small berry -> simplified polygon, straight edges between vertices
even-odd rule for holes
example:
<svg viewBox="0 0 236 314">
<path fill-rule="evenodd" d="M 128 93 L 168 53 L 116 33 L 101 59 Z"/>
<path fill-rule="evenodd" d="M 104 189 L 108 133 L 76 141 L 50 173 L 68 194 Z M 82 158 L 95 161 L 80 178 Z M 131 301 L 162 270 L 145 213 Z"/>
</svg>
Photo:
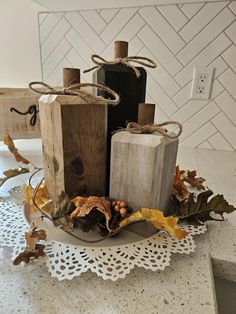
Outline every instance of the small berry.
<svg viewBox="0 0 236 314">
<path fill-rule="evenodd" d="M 114 210 L 117 212 L 121 211 L 120 210 L 120 206 L 119 205 L 115 205 Z"/>
<path fill-rule="evenodd" d="M 127 212 L 127 209 L 123 207 L 121 208 L 120 209 L 120 213 L 122 217 L 126 216 Z"/>
<path fill-rule="evenodd" d="M 126 202 L 122 201 L 122 203 L 121 201 L 119 205 L 121 206 L 119 207 L 126 207 L 127 206 Z"/>
</svg>

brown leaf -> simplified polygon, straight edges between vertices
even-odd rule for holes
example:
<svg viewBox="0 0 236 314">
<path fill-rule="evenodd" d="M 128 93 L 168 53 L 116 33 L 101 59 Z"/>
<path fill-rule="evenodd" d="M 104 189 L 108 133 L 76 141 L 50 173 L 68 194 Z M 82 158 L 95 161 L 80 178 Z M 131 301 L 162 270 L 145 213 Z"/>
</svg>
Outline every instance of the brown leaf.
<svg viewBox="0 0 236 314">
<path fill-rule="evenodd" d="M 208 198 L 214 194 L 211 190 L 208 190 L 203 192 L 198 195 L 196 201 L 194 200 L 194 196 L 195 195 L 191 194 L 188 200 L 184 202 L 178 204 L 179 209 L 177 214 L 175 215 L 182 219 L 186 219 L 190 221 L 197 221 L 204 222 L 210 220 L 218 220 L 211 216 L 211 213 L 219 214 L 224 221 L 224 213 L 231 213 L 236 210 L 236 208 L 228 203 L 224 198 L 224 196 L 219 194 L 213 197 L 209 201 Z"/>
<path fill-rule="evenodd" d="M 36 244 L 35 249 L 36 250 L 31 251 L 31 250 L 27 248 L 17 256 L 13 262 L 13 265 L 18 265 L 22 262 L 29 263 L 31 258 L 38 258 L 45 255 L 44 251 L 45 245 L 40 244 Z"/>
<path fill-rule="evenodd" d="M 10 152 L 14 155 L 15 159 L 17 162 L 21 162 L 25 164 L 29 164 L 31 162 L 25 158 L 19 153 L 17 148 L 16 148 L 14 143 L 12 139 L 9 134 L 6 133 L 3 140 L 5 145 L 7 145 Z"/>
<path fill-rule="evenodd" d="M 91 196 L 87 198 L 77 197 L 71 200 L 76 205 L 76 209 L 71 213 L 71 218 L 76 217 L 74 216 L 80 217 L 84 217 L 89 214 L 91 210 L 96 209 L 103 213 L 105 217 L 109 220 L 111 216 L 110 206 L 111 204 L 105 197 L 101 197 Z"/>
<path fill-rule="evenodd" d="M 37 219 L 32 222 L 30 230 L 27 232 L 25 232 L 25 237 L 26 247 L 24 251 L 19 254 L 13 262 L 14 265 L 18 265 L 22 262 L 29 263 L 30 259 L 33 258 L 37 258 L 45 255 L 44 251 L 45 245 L 38 243 L 41 240 L 46 240 L 47 236 L 46 231 L 42 229 L 38 229 L 35 225 L 35 222 L 40 218 L 38 217 Z"/>
<path fill-rule="evenodd" d="M 176 198 L 180 201 L 183 201 L 188 199 L 190 194 L 187 189 L 187 188 L 182 179 L 181 176 L 183 172 L 181 170 L 180 172 L 179 166 L 176 166 L 174 178 L 173 187 L 173 193 Z"/>
<path fill-rule="evenodd" d="M 32 251 L 35 250 L 36 245 L 38 241 L 38 238 L 36 237 L 32 237 L 30 233 L 29 232 L 25 232 L 25 239 L 27 246 L 31 252 Z"/>
<path fill-rule="evenodd" d="M 47 236 L 46 231 L 42 229 L 39 229 L 38 231 L 37 227 L 33 227 L 29 232 L 25 232 L 25 238 L 27 246 L 31 251 L 35 250 L 36 244 L 41 240 L 46 240 Z"/>
<path fill-rule="evenodd" d="M 189 171 L 184 172 L 183 176 L 182 174 L 183 180 L 189 184 L 193 187 L 199 190 L 205 190 L 205 188 L 202 183 L 206 181 L 204 178 L 200 177 L 196 177 L 196 172 L 195 170 L 191 171 L 187 170 Z"/>
</svg>

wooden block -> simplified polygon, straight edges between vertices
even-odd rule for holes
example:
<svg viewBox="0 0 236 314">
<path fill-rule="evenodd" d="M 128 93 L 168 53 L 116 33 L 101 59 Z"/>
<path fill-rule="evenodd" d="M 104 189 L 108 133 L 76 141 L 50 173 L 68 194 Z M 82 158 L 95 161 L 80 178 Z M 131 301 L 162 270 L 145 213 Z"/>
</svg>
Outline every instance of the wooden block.
<svg viewBox="0 0 236 314">
<path fill-rule="evenodd" d="M 165 138 L 160 135 L 146 134 L 132 134 L 128 132 L 118 132 L 112 138 L 111 162 L 110 183 L 110 197 L 121 200 L 128 201 L 133 209 L 137 210 L 143 207 L 157 209 L 161 210 L 165 213 L 167 213 L 173 186 L 173 179 L 177 153 L 178 145 L 178 139 L 172 140 Z M 138 224 L 132 227 L 132 231 L 146 236 L 156 232 L 152 226 L 145 224 Z"/>
<path fill-rule="evenodd" d="M 106 181 L 106 135 L 107 107 L 102 105 L 86 104 L 77 96 L 44 95 L 40 98 L 39 102 L 41 125 L 41 129 L 43 148 L 45 178 L 50 196 L 55 203 L 58 196 L 64 191 L 70 196 L 83 195 L 105 195 Z"/>
<path fill-rule="evenodd" d="M 4 133 L 9 133 L 13 139 L 22 138 L 35 138 L 40 137 L 40 132 L 39 115 L 33 111 L 27 114 L 20 114 L 16 112 L 26 113 L 29 110 L 30 106 L 36 106 L 35 109 L 38 110 L 37 106 L 39 95 L 31 91 L 27 88 L 0 88 L 0 138 L 3 138 Z M 35 118 L 35 124 L 33 123 L 34 121 Z"/>
</svg>

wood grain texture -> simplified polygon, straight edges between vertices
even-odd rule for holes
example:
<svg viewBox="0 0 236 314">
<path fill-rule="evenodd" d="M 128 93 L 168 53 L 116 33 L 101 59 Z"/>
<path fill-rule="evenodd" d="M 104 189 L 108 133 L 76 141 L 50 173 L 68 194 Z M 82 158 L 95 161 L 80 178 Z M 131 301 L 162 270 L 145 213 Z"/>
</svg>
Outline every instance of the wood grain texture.
<svg viewBox="0 0 236 314">
<path fill-rule="evenodd" d="M 115 134 L 112 138 L 111 162 L 110 185 L 110 196 L 112 197 L 130 202 L 131 207 L 135 210 L 145 207 L 162 210 L 165 213 L 167 213 L 173 184 L 173 178 L 178 146 L 178 140 L 169 140 L 158 135 L 146 134 L 131 134 L 127 132 L 122 132 Z M 142 224 L 142 227 L 139 225 L 131 227 L 133 231 L 146 235 L 155 231 L 150 225 Z"/>
<path fill-rule="evenodd" d="M 63 96 L 47 95 L 41 97 L 39 103 L 41 122 L 41 128 L 43 147 L 44 162 L 45 180 L 51 197 L 55 203 L 58 196 L 64 191 L 70 196 L 83 195 L 104 195 L 106 183 L 106 135 L 107 107 L 105 106 L 90 104 L 84 104 L 80 97 L 74 96 Z"/>
<path fill-rule="evenodd" d="M 22 88 L 0 88 L 0 137 L 2 138 L 5 132 L 9 133 L 14 139 L 21 138 L 35 138 L 40 137 L 40 133 L 39 114 L 37 117 L 36 124 L 33 126 L 30 125 L 30 120 L 32 116 L 29 114 L 25 115 L 21 115 L 15 112 L 11 112 L 10 109 L 14 108 L 21 112 L 26 112 L 31 105 L 35 105 L 38 101 L 39 95 L 33 92 L 28 89 Z"/>
<path fill-rule="evenodd" d="M 155 104 L 147 103 L 141 103 L 139 104 L 138 115 L 138 124 L 141 125 L 149 125 L 154 124 L 155 110 Z"/>
</svg>

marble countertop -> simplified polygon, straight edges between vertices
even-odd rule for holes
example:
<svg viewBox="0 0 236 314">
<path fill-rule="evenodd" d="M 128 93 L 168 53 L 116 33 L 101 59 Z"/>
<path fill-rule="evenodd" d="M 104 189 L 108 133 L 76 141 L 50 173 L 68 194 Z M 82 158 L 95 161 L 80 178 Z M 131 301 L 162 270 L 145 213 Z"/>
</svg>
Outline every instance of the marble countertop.
<svg viewBox="0 0 236 314">
<path fill-rule="evenodd" d="M 13 266 L 10 260 L 11 250 L 7 248 L 0 248 L 0 313 L 29 313 L 37 314 L 45 313 L 49 314 L 60 313 L 95 313 L 124 314 L 137 313 L 162 313 L 166 314 L 177 313 L 187 314 L 192 313 L 217 313 L 217 305 L 215 297 L 213 273 L 222 278 L 236 281 L 236 213 L 228 215 L 228 220 L 224 222 L 210 222 L 208 228 L 208 233 L 194 238 L 197 245 L 196 251 L 189 255 L 173 254 L 169 267 L 162 271 L 153 272 L 140 268 L 135 268 L 126 278 L 113 282 L 109 280 L 105 281 L 94 273 L 88 272 L 70 281 L 65 280 L 60 282 L 56 278 L 51 278 L 44 264 L 33 263 L 26 266 Z M 200 175 L 207 179 L 207 186 L 217 193 L 222 193 L 231 204 L 236 205 L 236 153 L 210 150 L 186 148 L 180 147 L 178 155 L 178 162 L 183 169 L 196 169 Z M 40 151 L 40 140 L 34 140 L 34 144 L 30 141 L 20 141 L 16 143 L 30 160 L 41 163 Z M 15 165 L 5 148 L 0 143 L 0 172 L 8 167 Z M 22 180 L 26 180 L 26 175 L 15 179 L 14 184 L 20 184 Z M 13 181 L 9 181 L 4 188 L 9 190 L 12 186 Z"/>
</svg>

